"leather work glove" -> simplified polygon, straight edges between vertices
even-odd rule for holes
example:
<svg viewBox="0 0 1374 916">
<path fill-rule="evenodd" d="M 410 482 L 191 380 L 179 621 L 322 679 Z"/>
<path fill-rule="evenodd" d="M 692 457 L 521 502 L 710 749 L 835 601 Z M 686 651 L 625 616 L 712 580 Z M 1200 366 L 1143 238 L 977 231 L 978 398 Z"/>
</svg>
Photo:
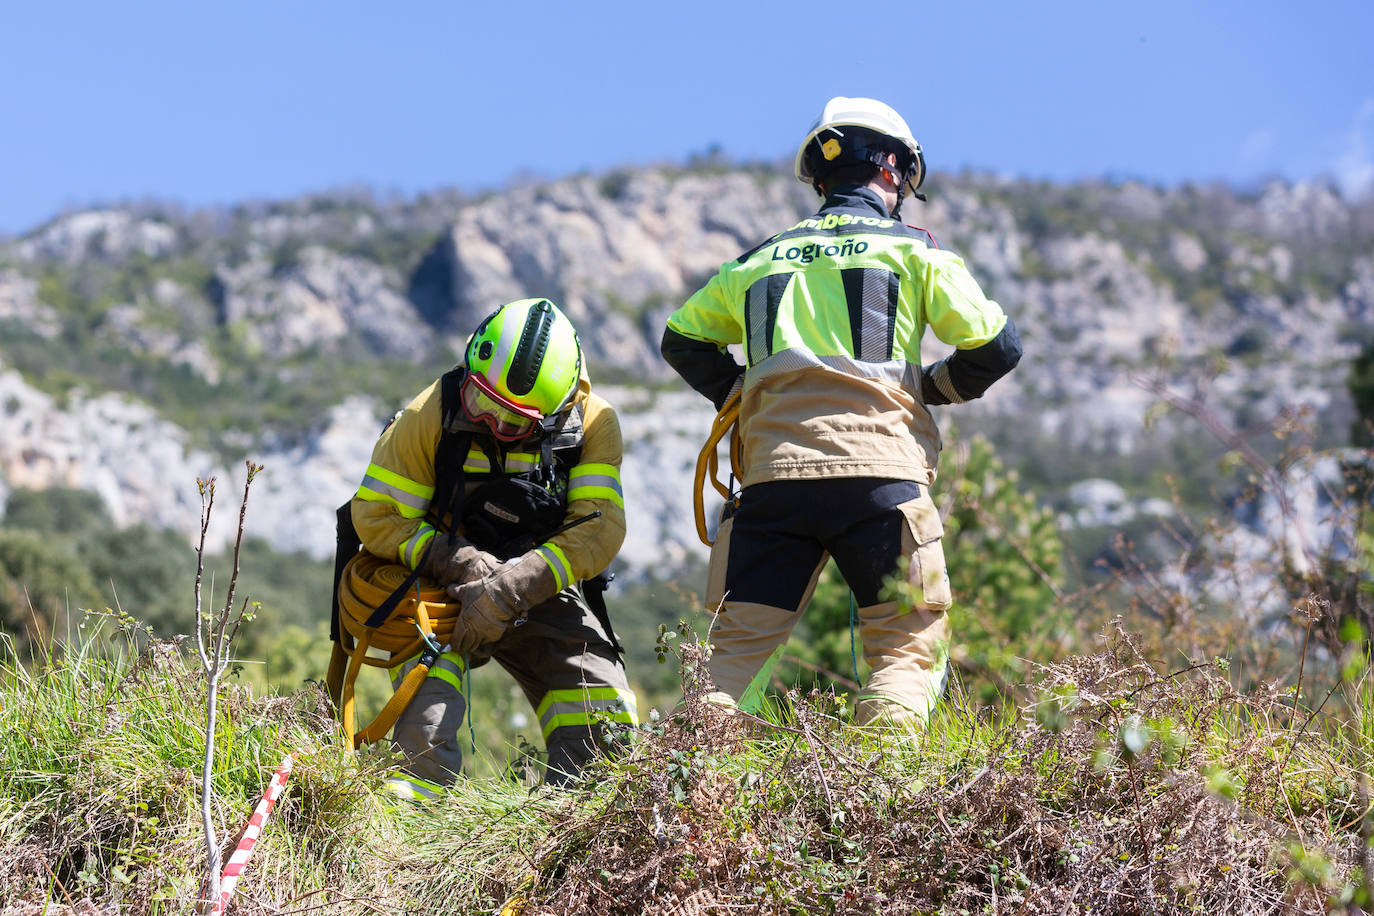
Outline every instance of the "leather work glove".
<svg viewBox="0 0 1374 916">
<path fill-rule="evenodd" d="M 422 573 L 444 586 L 483 579 L 502 562 L 498 558 L 478 548 L 465 538 L 450 534 L 437 534 L 433 540 Z"/>
<path fill-rule="evenodd" d="M 557 593 L 557 583 L 552 571 L 540 555 L 534 552 L 529 552 L 499 566 L 479 581 L 450 585 L 445 591 L 461 608 L 450 639 L 450 648 L 464 655 L 470 654 L 482 646 L 497 642 L 528 609 Z"/>
</svg>

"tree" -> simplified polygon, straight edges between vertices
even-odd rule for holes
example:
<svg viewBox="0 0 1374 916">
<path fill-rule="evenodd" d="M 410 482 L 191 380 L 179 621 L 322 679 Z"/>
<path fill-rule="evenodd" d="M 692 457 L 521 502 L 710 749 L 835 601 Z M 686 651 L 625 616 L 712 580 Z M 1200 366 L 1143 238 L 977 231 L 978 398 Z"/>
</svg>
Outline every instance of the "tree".
<svg viewBox="0 0 1374 916">
<path fill-rule="evenodd" d="M 21 530 L 0 530 L 0 629 L 13 635 L 20 658 L 32 657 L 51 648 L 53 635 L 65 635 L 75 610 L 99 607 L 100 596 L 84 566 L 69 553 L 53 549 L 49 539 L 37 532 Z"/>
<path fill-rule="evenodd" d="M 960 443 L 944 459 L 941 476 L 932 491 L 945 525 L 943 544 L 956 605 L 951 610 L 952 658 L 975 694 L 988 701 L 1021 682 L 1027 660 L 1042 661 L 1061 657 L 1076 644 L 1073 616 L 1058 593 L 1063 580 L 1063 547 L 1051 510 L 1037 506 L 1035 496 L 1019 485 L 1017 472 L 1007 470 L 981 435 Z M 852 598 L 833 563 L 823 572 L 810 606 L 786 648 L 791 665 L 780 664 L 777 674 L 787 685 L 852 687 L 855 674 L 861 682 L 867 674 L 856 632 L 850 636 Z"/>
<path fill-rule="evenodd" d="M 53 487 L 43 490 L 17 488 L 11 492 L 5 506 L 3 525 L 7 530 L 24 529 L 47 534 L 71 534 L 87 530 L 109 528 L 113 523 L 103 500 L 95 491 L 60 487 Z"/>
</svg>

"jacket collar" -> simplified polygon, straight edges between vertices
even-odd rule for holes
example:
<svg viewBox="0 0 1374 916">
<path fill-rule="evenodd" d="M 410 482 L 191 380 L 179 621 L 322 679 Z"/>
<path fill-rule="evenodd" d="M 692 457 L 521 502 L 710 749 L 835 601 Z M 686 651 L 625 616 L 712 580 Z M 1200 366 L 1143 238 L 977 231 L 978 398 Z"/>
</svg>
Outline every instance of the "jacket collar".
<svg viewBox="0 0 1374 916">
<path fill-rule="evenodd" d="M 862 185 L 840 185 L 832 190 L 825 200 L 820 212 L 837 211 L 862 213 L 864 215 L 877 215 L 885 219 L 892 219 L 878 193 Z"/>
</svg>

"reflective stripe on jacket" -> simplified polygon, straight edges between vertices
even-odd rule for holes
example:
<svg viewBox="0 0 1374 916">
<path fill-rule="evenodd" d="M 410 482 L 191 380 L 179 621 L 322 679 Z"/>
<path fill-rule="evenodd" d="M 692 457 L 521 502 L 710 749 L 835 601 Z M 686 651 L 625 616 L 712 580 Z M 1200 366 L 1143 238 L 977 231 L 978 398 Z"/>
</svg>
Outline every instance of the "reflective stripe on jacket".
<svg viewBox="0 0 1374 916">
<path fill-rule="evenodd" d="M 849 187 L 833 192 L 820 211 L 728 264 L 668 319 L 668 332 L 717 347 L 742 343 L 747 362 L 740 418 L 745 485 L 771 480 L 864 475 L 931 482 L 940 445 L 938 430 L 922 398 L 920 341 L 928 326 L 938 339 L 961 349 L 977 349 L 997 339 L 1009 321 L 999 305 L 985 296 L 957 255 L 928 245 L 929 235 L 889 218 L 878 196 L 867 189 Z M 722 357 L 708 352 L 700 354 L 719 374 Z M 712 397 L 721 386 L 698 385 Z"/>
<path fill-rule="evenodd" d="M 366 550 L 414 569 L 437 530 L 424 517 L 435 489 L 435 458 L 442 427 L 440 384 L 436 381 L 413 399 L 380 436 L 351 508 L 354 525 Z M 562 532 L 535 549 L 552 568 L 560 588 L 597 574 L 611 564 L 625 537 L 625 511 L 619 475 L 624 445 L 615 409 L 592 391 L 584 375 L 573 403 L 582 410 L 582 443 L 578 462 L 569 469 L 566 521 L 600 510 L 601 516 Z M 525 443 L 499 444 L 500 472 L 517 473 L 531 470 L 537 457 Z M 490 457 L 475 441 L 464 461 L 466 484 L 471 488 L 493 473 Z"/>
</svg>

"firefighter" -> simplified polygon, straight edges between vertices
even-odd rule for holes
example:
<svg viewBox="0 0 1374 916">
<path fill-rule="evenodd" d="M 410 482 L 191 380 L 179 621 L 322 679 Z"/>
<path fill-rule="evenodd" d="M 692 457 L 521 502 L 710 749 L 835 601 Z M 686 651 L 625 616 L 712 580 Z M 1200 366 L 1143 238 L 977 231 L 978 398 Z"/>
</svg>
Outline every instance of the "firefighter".
<svg viewBox="0 0 1374 916">
<path fill-rule="evenodd" d="M 468 709 L 463 683 L 468 671 L 493 659 L 516 680 L 535 712 L 548 752 L 545 781 L 557 785 L 573 779 L 598 749 L 602 720 L 634 724 L 635 703 L 596 578 L 610 565 L 625 537 L 625 515 L 620 479 L 623 440 L 615 410 L 591 390 L 576 332 L 567 317 L 548 299 L 529 299 L 505 304 L 481 322 L 467 343 L 462 365 L 418 394 L 384 429 L 351 507 L 351 519 L 365 551 L 419 574 L 421 585 L 445 589 L 456 608 L 451 640 L 395 723 L 392 739 L 407 763 L 388 783 L 402 797 L 429 797 L 454 780 L 463 763 L 458 735 Z M 396 659 L 391 678 L 397 685 L 416 660 Z"/>
<path fill-rule="evenodd" d="M 1015 326 L 997 303 L 987 298 L 958 255 L 937 247 L 929 233 L 903 224 L 898 216 L 905 197 L 917 196 L 925 174 L 923 152 L 904 120 L 887 104 L 867 98 L 836 97 L 827 102 L 797 149 L 794 174 L 824 198 L 820 210 L 724 266 L 669 318 L 660 348 L 665 360 L 694 388 L 720 408 L 738 391 L 743 487 L 713 541 L 707 591 L 708 609 L 719 609 L 711 633 L 714 649 L 709 662 L 717 702 L 752 707 L 812 593 L 827 557 L 833 557 L 854 594 L 864 655 L 873 672 L 857 698 L 856 720 L 921 727 L 937 703 L 947 676 L 951 595 L 942 545 L 942 523 L 930 493 L 942 441 L 929 407 L 976 399 L 1018 363 L 1022 349 Z M 956 350 L 947 358 L 922 366 L 919 345 L 926 329 Z M 884 583 L 901 570 L 907 587 L 894 591 Z M 726 348 L 742 344 L 743 368 Z"/>
</svg>

